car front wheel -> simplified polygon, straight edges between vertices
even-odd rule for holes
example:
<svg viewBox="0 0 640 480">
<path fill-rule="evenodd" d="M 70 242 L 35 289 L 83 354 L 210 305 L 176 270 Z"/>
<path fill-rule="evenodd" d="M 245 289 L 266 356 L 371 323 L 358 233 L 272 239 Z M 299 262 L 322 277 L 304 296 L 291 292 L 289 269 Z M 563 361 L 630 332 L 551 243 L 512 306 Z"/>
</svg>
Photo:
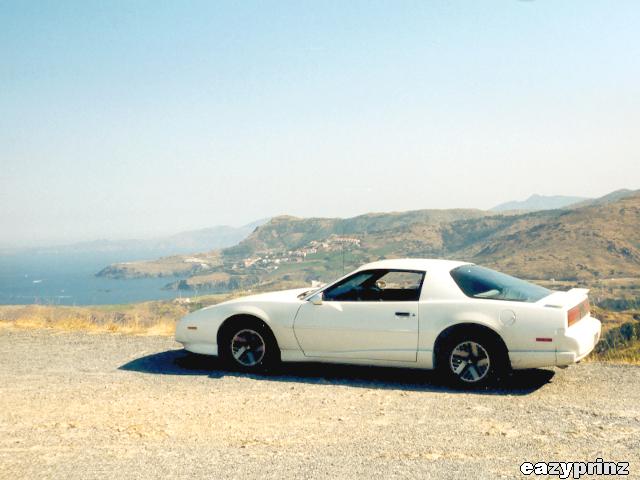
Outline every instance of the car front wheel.
<svg viewBox="0 0 640 480">
<path fill-rule="evenodd" d="M 225 329 L 221 337 L 220 353 L 222 361 L 228 368 L 248 372 L 263 372 L 275 366 L 281 357 L 275 338 L 267 326 L 261 321 L 257 319 L 247 318 L 248 319 L 235 322 Z"/>
</svg>

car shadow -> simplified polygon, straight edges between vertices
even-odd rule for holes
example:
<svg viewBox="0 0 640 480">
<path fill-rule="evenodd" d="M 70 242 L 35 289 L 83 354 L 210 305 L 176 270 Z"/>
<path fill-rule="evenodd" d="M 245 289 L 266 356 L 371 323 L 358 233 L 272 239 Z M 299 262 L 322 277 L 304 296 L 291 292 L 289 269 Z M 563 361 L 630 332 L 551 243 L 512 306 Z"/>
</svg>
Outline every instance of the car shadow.
<svg viewBox="0 0 640 480">
<path fill-rule="evenodd" d="M 331 384 L 355 387 L 398 390 L 480 394 L 485 395 L 525 395 L 533 393 L 551 381 L 555 374 L 554 370 L 542 369 L 520 370 L 501 380 L 499 386 L 481 389 L 465 390 L 453 389 L 443 385 L 432 371 L 402 368 L 344 365 L 320 363 L 283 363 L 276 371 L 263 374 L 249 374 L 225 370 L 216 357 L 193 354 L 183 350 L 170 350 L 137 358 L 119 367 L 120 370 L 162 375 L 186 375 L 205 376 L 216 379 L 227 377 L 242 377 L 282 382 L 316 384 Z"/>
</svg>

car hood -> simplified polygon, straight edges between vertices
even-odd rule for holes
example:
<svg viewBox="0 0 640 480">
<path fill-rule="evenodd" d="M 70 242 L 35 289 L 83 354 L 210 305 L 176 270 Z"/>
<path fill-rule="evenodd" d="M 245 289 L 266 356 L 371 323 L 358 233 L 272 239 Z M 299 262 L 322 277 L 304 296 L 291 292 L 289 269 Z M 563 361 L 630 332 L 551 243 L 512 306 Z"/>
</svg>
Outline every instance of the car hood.
<svg viewBox="0 0 640 480">
<path fill-rule="evenodd" d="M 311 288 L 308 287 L 302 288 L 279 291 L 263 293 L 241 297 L 224 302 L 219 305 L 247 302 L 299 302 L 298 295 L 311 290 Z"/>
</svg>

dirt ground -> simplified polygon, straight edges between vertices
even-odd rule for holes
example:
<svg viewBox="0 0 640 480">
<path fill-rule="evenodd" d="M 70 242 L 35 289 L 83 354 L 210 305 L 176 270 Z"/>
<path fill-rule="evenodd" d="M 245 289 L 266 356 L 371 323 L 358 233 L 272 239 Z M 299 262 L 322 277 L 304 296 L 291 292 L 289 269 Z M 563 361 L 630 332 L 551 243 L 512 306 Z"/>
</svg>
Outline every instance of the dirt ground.
<svg viewBox="0 0 640 480">
<path fill-rule="evenodd" d="M 251 478 L 523 478 L 518 467 L 524 461 L 592 461 L 597 458 L 630 462 L 630 478 L 640 477 L 640 367 L 586 363 L 564 370 L 533 370 L 516 374 L 502 389 L 477 392 L 459 392 L 440 387 L 429 372 L 373 368 L 294 364 L 271 376 L 252 376 L 221 371 L 214 358 L 190 356 L 168 337 L 21 330 L 0 328 L 0 478 L 4 479 Z"/>
</svg>

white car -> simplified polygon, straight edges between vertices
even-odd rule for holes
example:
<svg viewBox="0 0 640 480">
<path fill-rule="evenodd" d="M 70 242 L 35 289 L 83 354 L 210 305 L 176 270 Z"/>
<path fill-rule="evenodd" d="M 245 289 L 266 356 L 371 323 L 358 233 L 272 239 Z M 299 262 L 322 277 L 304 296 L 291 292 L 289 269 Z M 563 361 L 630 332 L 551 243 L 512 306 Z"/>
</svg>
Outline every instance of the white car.
<svg viewBox="0 0 640 480">
<path fill-rule="evenodd" d="M 565 292 L 553 291 L 474 264 L 444 260 L 416 259 L 396 259 L 370 263 L 332 283 L 314 290 L 302 289 L 260 294 L 232 300 L 188 314 L 177 323 L 176 338 L 189 352 L 217 355 L 229 366 L 246 371 L 262 371 L 280 362 L 298 362 L 305 361 L 437 369 L 449 380 L 460 385 L 478 385 L 490 382 L 509 370 L 553 366 L 566 366 L 579 361 L 591 352 L 600 337 L 601 322 L 590 315 L 587 289 L 575 289 Z"/>
</svg>

